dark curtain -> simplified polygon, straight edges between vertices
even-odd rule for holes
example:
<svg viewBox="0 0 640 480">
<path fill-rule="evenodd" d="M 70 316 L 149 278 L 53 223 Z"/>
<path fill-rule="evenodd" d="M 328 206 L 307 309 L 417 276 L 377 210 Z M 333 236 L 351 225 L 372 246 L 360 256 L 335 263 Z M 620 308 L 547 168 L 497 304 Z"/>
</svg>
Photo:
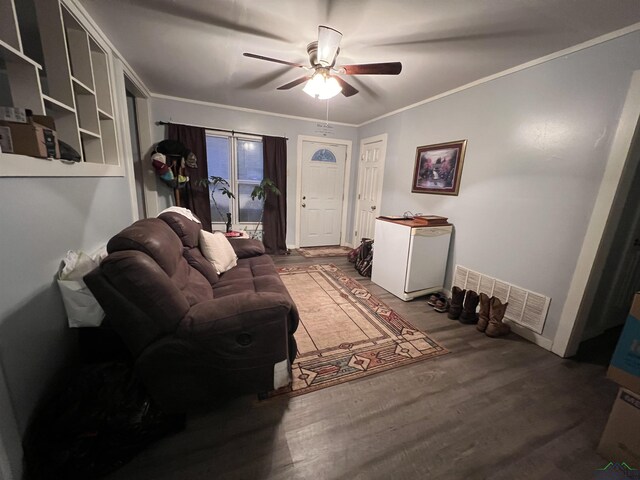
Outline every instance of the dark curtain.
<svg viewBox="0 0 640 480">
<path fill-rule="evenodd" d="M 286 243 L 286 183 L 287 149 L 286 138 L 278 137 L 263 136 L 263 147 L 264 177 L 272 180 L 280 191 L 280 195 L 268 194 L 265 202 L 263 218 L 263 241 L 267 254 L 288 254 Z"/>
<path fill-rule="evenodd" d="M 209 190 L 207 186 L 199 185 L 199 180 L 208 178 L 208 174 L 206 150 L 206 137 L 204 128 L 177 124 L 168 124 L 168 139 L 175 140 L 181 142 L 185 147 L 193 152 L 197 160 L 197 168 L 192 168 L 185 166 L 186 174 L 189 178 L 186 188 L 180 192 L 180 206 L 190 209 L 202 222 L 203 229 L 211 232 L 211 216 Z"/>
</svg>

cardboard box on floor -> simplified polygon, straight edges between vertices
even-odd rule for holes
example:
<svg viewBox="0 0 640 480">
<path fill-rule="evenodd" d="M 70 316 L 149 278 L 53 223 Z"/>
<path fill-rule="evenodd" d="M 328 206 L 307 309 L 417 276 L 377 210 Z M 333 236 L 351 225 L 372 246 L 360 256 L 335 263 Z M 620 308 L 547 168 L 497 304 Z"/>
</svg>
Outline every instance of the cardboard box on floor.
<svg viewBox="0 0 640 480">
<path fill-rule="evenodd" d="M 597 451 L 606 461 L 617 463 L 625 463 L 633 468 L 640 468 L 640 395 L 623 388 L 620 388 L 599 445 Z"/>
<path fill-rule="evenodd" d="M 14 122 L 0 121 L 0 126 L 9 127 L 11 135 L 11 140 L 13 151 L 8 153 L 19 154 L 43 158 L 60 158 L 59 147 L 55 130 L 42 125 L 38 123 L 18 123 Z"/>
<path fill-rule="evenodd" d="M 607 375 L 611 379 L 620 385 L 636 393 L 640 393 L 640 292 L 635 294 L 633 303 L 613 356 L 611 362 Z"/>
</svg>

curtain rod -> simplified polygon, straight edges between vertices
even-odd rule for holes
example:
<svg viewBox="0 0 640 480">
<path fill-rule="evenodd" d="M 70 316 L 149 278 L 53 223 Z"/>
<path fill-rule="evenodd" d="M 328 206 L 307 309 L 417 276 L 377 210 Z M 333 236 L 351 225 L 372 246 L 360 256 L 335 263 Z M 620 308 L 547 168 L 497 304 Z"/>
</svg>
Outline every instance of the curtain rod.
<svg viewBox="0 0 640 480">
<path fill-rule="evenodd" d="M 161 121 L 157 121 L 156 124 L 159 125 L 168 125 L 172 124 L 177 125 L 182 125 L 201 128 L 208 130 L 223 132 L 231 133 L 233 135 L 237 134 L 246 135 L 258 136 L 262 136 L 265 134 L 259 134 L 255 133 L 247 132 L 232 130 L 218 128 L 214 128 L 206 126 L 189 124 L 182 124 L 171 122 Z M 290 139 L 287 137 L 282 137 L 286 140 Z"/>
</svg>

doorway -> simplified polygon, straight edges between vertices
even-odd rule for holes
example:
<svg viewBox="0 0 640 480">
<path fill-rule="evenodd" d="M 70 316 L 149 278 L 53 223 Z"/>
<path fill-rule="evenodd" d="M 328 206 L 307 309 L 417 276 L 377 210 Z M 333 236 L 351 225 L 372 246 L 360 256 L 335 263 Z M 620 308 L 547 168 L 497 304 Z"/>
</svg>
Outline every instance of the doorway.
<svg viewBox="0 0 640 480">
<path fill-rule="evenodd" d="M 380 211 L 387 141 L 387 133 L 373 137 L 363 139 L 360 144 L 360 156 L 358 164 L 358 176 L 354 236 L 353 241 L 355 246 L 360 243 L 361 238 L 374 238 L 375 220 Z"/>
<path fill-rule="evenodd" d="M 567 296 L 564 304 L 551 350 L 559 356 L 568 357 L 575 355 L 581 342 L 591 336 L 598 333 L 598 324 L 609 327 L 623 320 L 606 313 L 597 320 L 595 309 L 609 310 L 609 306 L 617 302 L 613 297 L 607 299 L 598 294 L 618 293 L 628 288 L 621 284 L 615 285 L 616 281 L 630 280 L 628 287 L 633 288 L 634 279 L 628 275 L 638 274 L 636 267 L 625 273 L 615 265 L 631 267 L 633 262 L 633 244 L 637 237 L 632 230 L 637 227 L 638 192 L 634 188 L 640 180 L 640 116 L 640 69 L 632 74 L 629 88 L 607 158 L 607 162 Z M 630 297 L 626 306 L 615 307 L 619 311 L 626 312 L 632 302 Z M 608 280 L 602 276 L 606 271 L 611 275 Z"/>
<path fill-rule="evenodd" d="M 123 116 L 122 129 L 128 133 L 128 138 L 124 134 L 123 154 L 127 160 L 127 171 L 132 199 L 132 204 L 135 203 L 132 213 L 139 218 L 155 217 L 159 212 L 158 196 L 156 179 L 156 175 L 151 165 L 150 157 L 153 150 L 153 141 L 151 137 L 151 125 L 149 107 L 149 95 L 123 70 L 118 85 L 118 100 L 121 110 L 127 114 Z"/>
<path fill-rule="evenodd" d="M 592 348 L 598 344 L 607 344 L 609 359 L 617 342 L 622 326 L 625 322 L 636 292 L 640 291 L 640 189 L 635 187 L 640 184 L 640 121 L 636 127 L 636 131 L 627 161 L 622 173 L 623 180 L 619 186 L 607 226 L 607 230 L 611 229 L 610 240 L 602 242 L 598 255 L 603 263 L 602 271 L 595 286 L 581 339 L 581 347 L 587 344 Z"/>
<path fill-rule="evenodd" d="M 302 247 L 340 245 L 345 244 L 346 210 L 348 197 L 349 171 L 351 147 L 351 141 L 299 136 L 298 143 L 298 179 L 296 220 L 296 245 Z"/>
<path fill-rule="evenodd" d="M 142 156 L 140 150 L 140 145 L 138 129 L 138 118 L 135 95 L 125 81 L 128 118 L 129 122 L 129 135 L 132 154 L 132 159 L 136 194 L 138 219 L 145 218 L 147 210 L 145 200 L 142 161 Z"/>
</svg>

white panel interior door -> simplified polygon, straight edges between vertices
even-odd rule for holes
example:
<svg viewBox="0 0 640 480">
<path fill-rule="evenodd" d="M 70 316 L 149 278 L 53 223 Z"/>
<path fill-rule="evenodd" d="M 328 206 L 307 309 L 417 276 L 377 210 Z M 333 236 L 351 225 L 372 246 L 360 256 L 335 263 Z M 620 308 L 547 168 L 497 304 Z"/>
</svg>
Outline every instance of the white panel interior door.
<svg viewBox="0 0 640 480">
<path fill-rule="evenodd" d="M 300 246 L 318 246 L 339 245 L 341 236 L 342 214 L 346 155 L 347 147 L 343 145 L 336 145 L 327 143 L 304 141 L 302 149 L 302 161 L 300 235 Z"/>
<path fill-rule="evenodd" d="M 360 146 L 360 156 L 358 172 L 358 184 L 356 210 L 356 218 L 354 236 L 354 245 L 360 243 L 361 238 L 373 238 L 375 230 L 375 219 L 379 212 L 381 199 L 386 148 L 386 135 L 364 139 Z"/>
</svg>

